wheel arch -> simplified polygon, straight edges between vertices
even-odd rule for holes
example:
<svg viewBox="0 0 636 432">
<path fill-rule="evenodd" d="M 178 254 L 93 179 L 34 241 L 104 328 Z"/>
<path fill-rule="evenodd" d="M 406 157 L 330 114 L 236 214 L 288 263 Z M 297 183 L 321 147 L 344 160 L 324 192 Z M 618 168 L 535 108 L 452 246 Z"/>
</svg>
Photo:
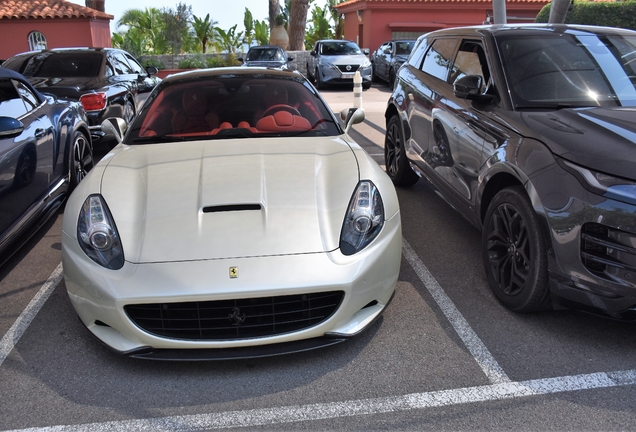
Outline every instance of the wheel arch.
<svg viewBox="0 0 636 432">
<path fill-rule="evenodd" d="M 400 119 L 404 136 L 405 143 L 411 138 L 411 131 L 408 120 L 405 113 L 397 108 L 396 104 L 389 103 L 385 112 L 385 131 L 388 127 L 388 124 L 391 118 L 397 115 Z"/>
</svg>

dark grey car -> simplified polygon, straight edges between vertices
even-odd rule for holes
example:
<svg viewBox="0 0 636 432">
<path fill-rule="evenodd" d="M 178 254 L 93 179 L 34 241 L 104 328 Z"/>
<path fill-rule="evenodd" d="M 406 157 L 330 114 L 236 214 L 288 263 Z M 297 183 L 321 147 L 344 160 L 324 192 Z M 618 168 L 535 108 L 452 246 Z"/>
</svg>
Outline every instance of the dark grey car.
<svg viewBox="0 0 636 432">
<path fill-rule="evenodd" d="M 243 62 L 243 66 L 254 67 L 268 67 L 284 69 L 290 69 L 289 62 L 294 61 L 293 57 L 287 55 L 285 51 L 281 47 L 275 46 L 254 46 L 249 48 L 245 58 L 239 57 L 238 60 Z"/>
<path fill-rule="evenodd" d="M 636 319 L 636 32 L 621 29 L 558 25 L 513 25 L 446 29 L 421 36 L 407 63 L 400 70 L 386 112 L 385 160 L 388 173 L 396 185 L 409 186 L 422 176 L 427 178 L 445 200 L 482 231 L 482 251 L 487 278 L 494 294 L 509 309 L 522 312 L 536 311 L 556 305 L 585 310 L 620 319 Z"/>
<path fill-rule="evenodd" d="M 52 96 L 41 94 L 30 85 L 26 78 L 11 70 L 0 68 L 0 265 L 7 260 L 62 204 L 69 190 L 81 181 L 84 176 L 93 166 L 93 154 L 89 131 L 84 111 L 79 103 L 57 99 Z"/>
<path fill-rule="evenodd" d="M 371 61 L 372 63 L 372 77 L 375 82 L 379 79 L 387 82 L 392 89 L 397 71 L 402 64 L 407 60 L 415 44 L 416 40 L 391 40 L 383 43 L 372 55 Z"/>
<path fill-rule="evenodd" d="M 130 54 L 123 50 L 112 48 L 62 48 L 56 49 L 23 53 L 12 57 L 3 63 L 3 67 L 14 70 L 26 76 L 38 91 L 67 99 L 80 101 L 86 111 L 93 141 L 102 140 L 112 140 L 101 129 L 101 125 L 104 120 L 111 117 L 119 117 L 130 123 L 152 90 L 162 80 L 155 76 L 157 69 L 150 66 L 145 70 Z"/>
</svg>

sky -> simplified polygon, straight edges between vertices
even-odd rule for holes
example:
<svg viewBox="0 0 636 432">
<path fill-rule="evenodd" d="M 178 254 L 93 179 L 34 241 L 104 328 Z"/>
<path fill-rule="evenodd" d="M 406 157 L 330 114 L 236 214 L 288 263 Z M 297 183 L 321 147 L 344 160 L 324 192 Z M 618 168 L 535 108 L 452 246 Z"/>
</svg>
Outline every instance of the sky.
<svg viewBox="0 0 636 432">
<path fill-rule="evenodd" d="M 245 8 L 249 9 L 255 19 L 262 21 L 268 17 L 268 0 L 181 0 L 181 2 L 192 7 L 192 14 L 203 19 L 209 12 L 211 20 L 218 21 L 217 26 L 225 30 L 238 23 L 237 31 L 243 31 L 243 24 Z M 144 10 L 147 8 L 154 7 L 160 9 L 164 7 L 175 9 L 180 0 L 105 0 L 105 12 L 115 16 L 111 23 L 111 32 L 117 31 L 117 23 L 125 11 L 131 9 L 137 9 Z M 84 5 L 84 1 L 80 0 L 69 0 L 77 4 Z"/>
</svg>

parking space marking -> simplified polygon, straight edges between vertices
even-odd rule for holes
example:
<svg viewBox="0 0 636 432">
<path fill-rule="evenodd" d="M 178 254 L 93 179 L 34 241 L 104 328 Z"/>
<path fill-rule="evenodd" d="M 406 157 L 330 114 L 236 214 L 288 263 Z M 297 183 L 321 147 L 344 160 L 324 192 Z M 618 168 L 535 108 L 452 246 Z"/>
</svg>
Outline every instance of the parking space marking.
<svg viewBox="0 0 636 432">
<path fill-rule="evenodd" d="M 407 241 L 403 237 L 403 254 L 422 282 L 425 286 L 455 330 L 486 375 L 490 382 L 494 384 L 510 382 L 510 379 L 477 335 L 472 329 L 466 320 L 432 275 L 424 264 L 410 246 Z"/>
<path fill-rule="evenodd" d="M 75 425 L 64 425 L 16 430 L 10 432 L 72 432 L 89 431 L 93 432 L 142 431 L 188 431 L 284 424 L 296 422 L 313 421 L 356 416 L 401 412 L 446 406 L 524 398 L 558 393 L 625 386 L 636 384 L 636 370 L 628 370 L 605 373 L 597 373 L 515 382 L 509 382 L 490 385 L 377 398 L 270 408 L 203 414 L 127 420 Z"/>
<path fill-rule="evenodd" d="M 59 264 L 41 288 L 0 341 L 0 367 L 4 361 L 12 350 L 55 288 L 59 283 L 63 276 L 62 267 L 62 263 Z"/>
</svg>

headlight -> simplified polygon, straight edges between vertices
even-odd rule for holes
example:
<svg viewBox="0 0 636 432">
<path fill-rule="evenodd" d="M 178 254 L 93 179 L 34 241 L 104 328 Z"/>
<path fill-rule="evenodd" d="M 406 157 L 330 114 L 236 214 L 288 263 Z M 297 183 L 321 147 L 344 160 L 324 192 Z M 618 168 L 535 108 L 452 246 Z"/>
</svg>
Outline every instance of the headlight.
<svg viewBox="0 0 636 432">
<path fill-rule="evenodd" d="M 636 181 L 621 178 L 588 169 L 562 159 L 557 159 L 565 169 L 574 174 L 585 187 L 592 192 L 605 197 L 630 204 L 636 205 Z"/>
<path fill-rule="evenodd" d="M 346 214 L 340 238 L 340 250 L 345 255 L 352 255 L 363 249 L 376 238 L 381 230 L 384 223 L 384 214 L 383 203 L 379 192 L 377 188 L 371 181 L 366 180 L 359 183 L 352 197 Z"/>
<path fill-rule="evenodd" d="M 368 61 L 366 61 L 360 65 L 361 70 L 363 68 L 368 68 L 372 66 L 371 62 L 367 60 Z"/>
<path fill-rule="evenodd" d="M 121 268 L 124 263 L 124 257 L 123 250 L 115 224 L 103 198 L 99 195 L 91 195 L 85 201 L 80 211 L 77 228 L 77 233 L 79 245 L 89 258 L 98 264 L 109 269 L 116 270 Z"/>
</svg>

